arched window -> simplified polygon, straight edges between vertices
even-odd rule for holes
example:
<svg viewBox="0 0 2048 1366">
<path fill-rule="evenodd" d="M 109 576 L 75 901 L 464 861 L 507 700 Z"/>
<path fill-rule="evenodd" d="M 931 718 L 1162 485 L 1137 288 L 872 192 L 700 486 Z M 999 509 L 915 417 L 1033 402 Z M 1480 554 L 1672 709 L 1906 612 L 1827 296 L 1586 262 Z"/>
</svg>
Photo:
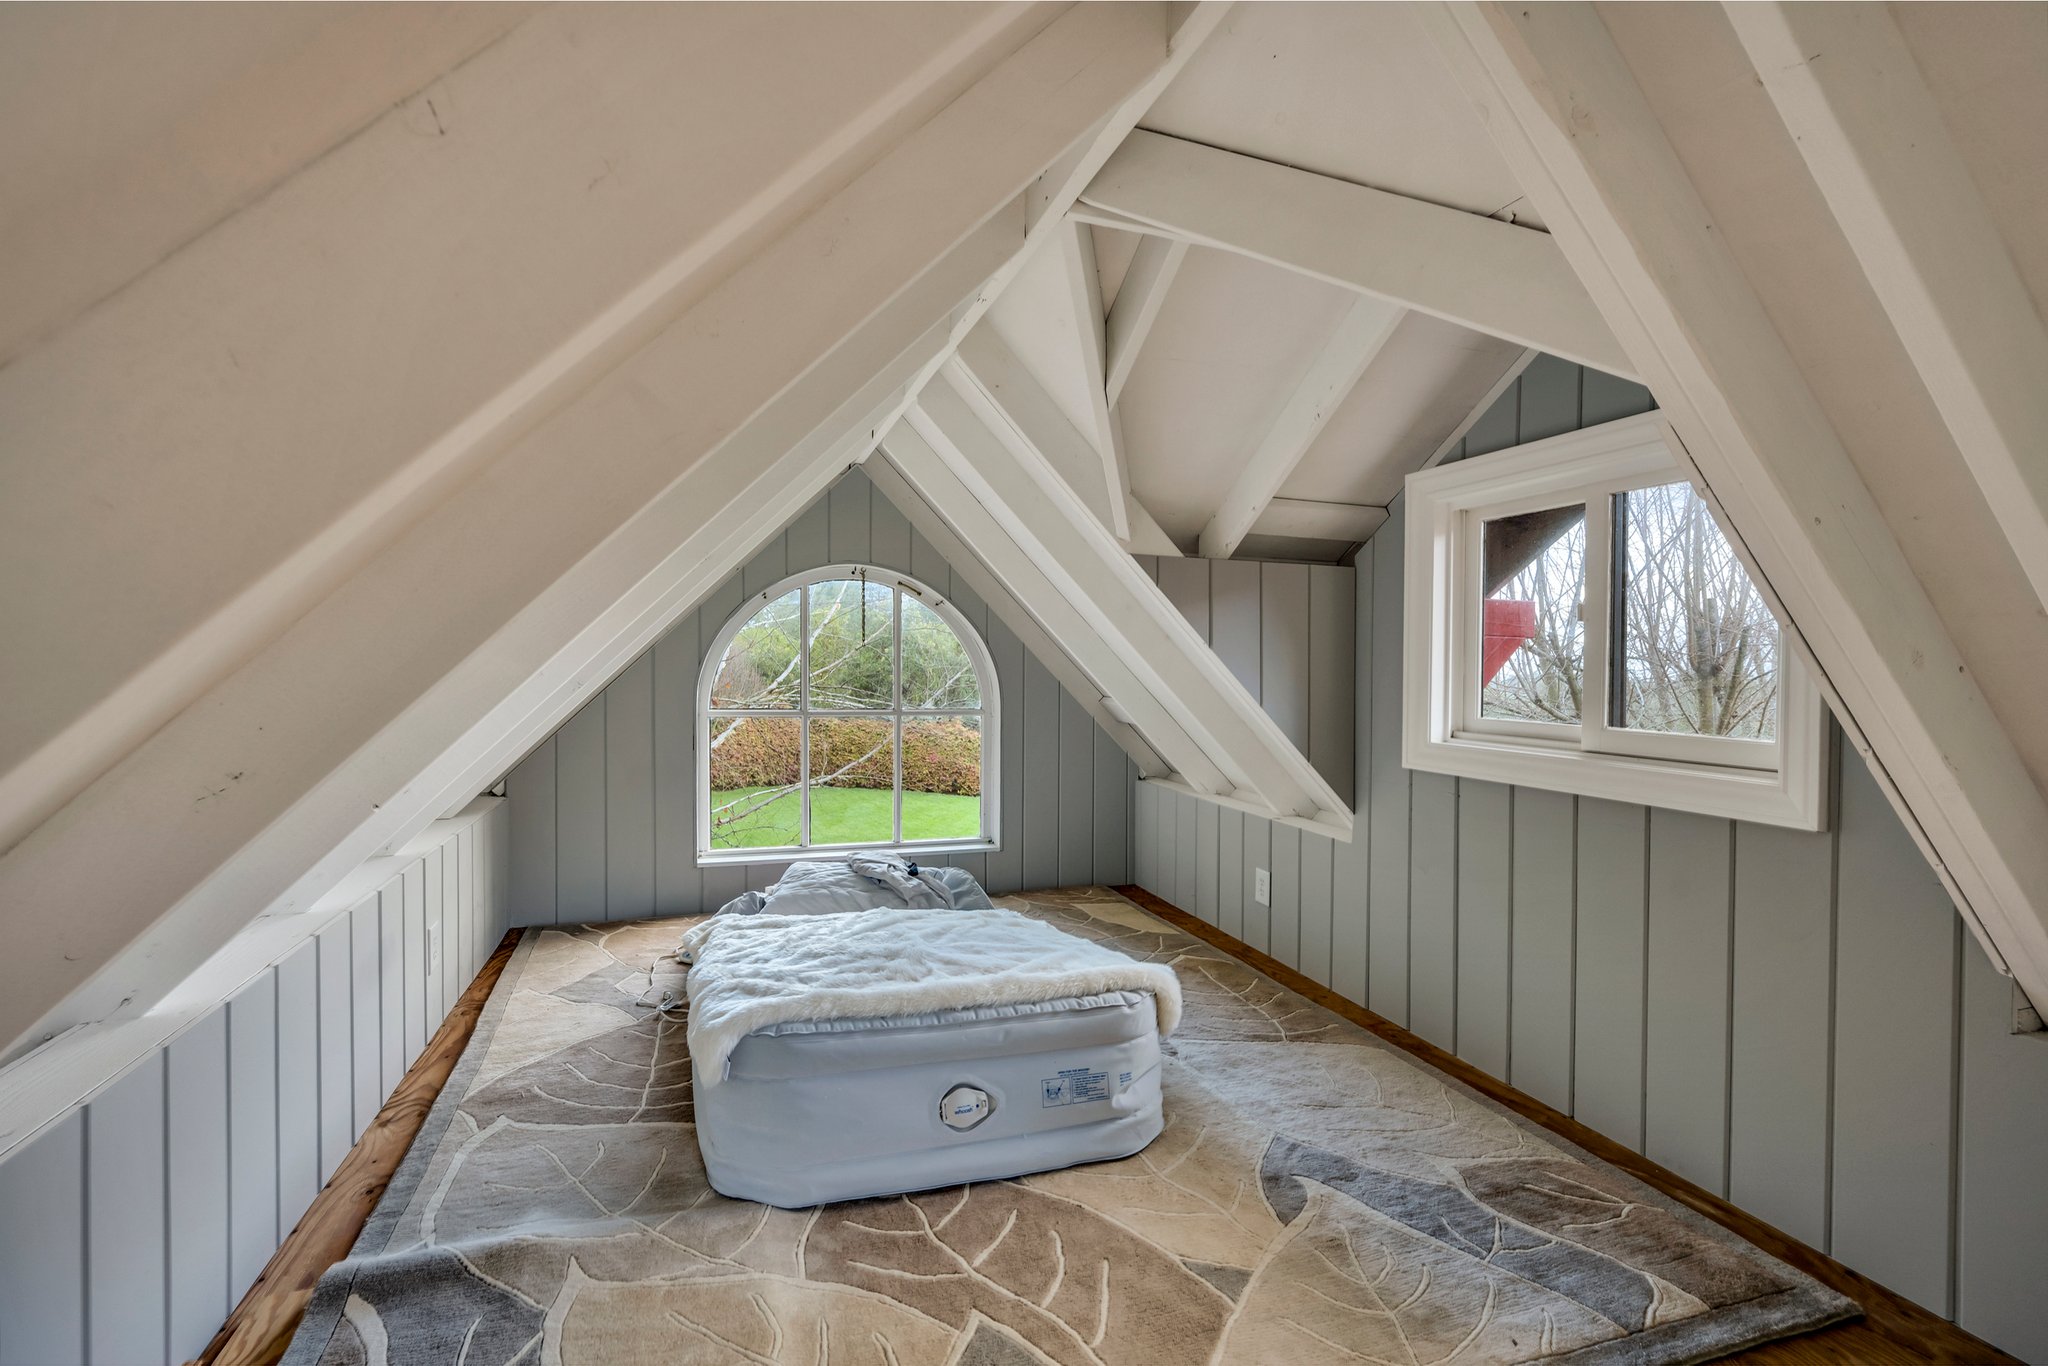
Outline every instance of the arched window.
<svg viewBox="0 0 2048 1366">
<path fill-rule="evenodd" d="M 903 847 L 906 851 L 987 850 L 996 843 L 997 683 L 984 643 L 958 611 L 929 587 L 892 571 L 859 565 L 837 565 L 795 576 L 748 600 L 720 632 L 707 653 L 698 695 L 698 845 L 700 862 L 755 861 L 778 852 Z"/>
</svg>

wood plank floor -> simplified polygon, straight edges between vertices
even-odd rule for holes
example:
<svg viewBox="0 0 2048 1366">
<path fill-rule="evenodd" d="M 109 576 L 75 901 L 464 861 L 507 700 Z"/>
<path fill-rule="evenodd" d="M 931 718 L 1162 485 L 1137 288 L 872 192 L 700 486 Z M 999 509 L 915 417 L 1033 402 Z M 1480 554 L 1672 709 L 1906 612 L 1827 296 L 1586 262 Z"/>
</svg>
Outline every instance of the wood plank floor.
<svg viewBox="0 0 2048 1366">
<path fill-rule="evenodd" d="M 2014 1359 L 1676 1175 L 1355 1004 L 1140 888 L 1128 886 L 1115 889 L 1176 927 L 1221 948 L 1277 981 L 1613 1164 L 1860 1303 L 1866 1319 L 1758 1348 L 1728 1359 L 1749 1366 L 1911 1366 L 1915 1363 L 2012 1363 Z M 198 1360 L 204 1366 L 269 1366 L 281 1359 L 321 1274 L 351 1248 L 444 1086 L 516 944 L 517 931 L 506 937 L 361 1139 Z"/>
<path fill-rule="evenodd" d="M 1351 1002 L 1283 964 L 1137 886 L 1121 886 L 1115 890 L 1185 932 L 1221 948 L 1284 985 L 1623 1170 L 1859 1303 L 1866 1318 L 1739 1353 L 1724 1360 L 1750 1366 L 1913 1366 L 1917 1363 L 2015 1363 L 2016 1359 L 1614 1141 L 1387 1020 Z"/>
</svg>

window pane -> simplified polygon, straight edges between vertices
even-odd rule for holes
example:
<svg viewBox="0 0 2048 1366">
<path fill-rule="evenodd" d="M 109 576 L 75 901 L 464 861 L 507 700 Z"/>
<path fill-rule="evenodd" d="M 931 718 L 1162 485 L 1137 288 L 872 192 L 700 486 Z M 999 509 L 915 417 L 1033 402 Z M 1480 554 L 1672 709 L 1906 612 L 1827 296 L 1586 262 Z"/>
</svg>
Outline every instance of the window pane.
<svg viewBox="0 0 2048 1366">
<path fill-rule="evenodd" d="M 978 715 L 905 720 L 903 751 L 903 836 L 905 840 L 976 839 L 981 835 L 981 804 L 980 791 L 982 748 L 981 719 Z"/>
<path fill-rule="evenodd" d="M 714 850 L 798 845 L 801 836 L 801 724 L 797 719 L 745 717 L 712 719 L 710 729 L 710 789 L 711 845 Z"/>
<path fill-rule="evenodd" d="M 1582 611 L 1585 583 L 1585 507 L 1579 504 L 1486 521 L 1483 526 L 1481 692 L 1481 716 L 1570 724 L 1580 723 L 1584 641 Z"/>
<path fill-rule="evenodd" d="M 1623 623 L 1619 677 L 1614 691 L 1616 724 L 1640 730 L 1768 740 L 1774 738 L 1778 684 L 1778 627 L 1771 613 L 1689 481 L 1629 492 L 1617 498 L 1618 619 Z"/>
<path fill-rule="evenodd" d="M 902 599 L 904 614 L 902 636 L 903 703 L 906 708 L 930 710 L 974 709 L 980 706 L 978 682 L 968 651 L 951 627 L 931 608 L 907 594 Z"/>
<path fill-rule="evenodd" d="M 810 585 L 810 701 L 812 709 L 837 710 L 888 709 L 894 705 L 893 668 L 893 588 L 854 580 L 832 580 Z"/>
<path fill-rule="evenodd" d="M 711 692 L 712 707 L 723 709 L 795 710 L 798 700 L 799 591 L 793 590 L 764 605 L 742 628 L 725 650 Z"/>
<path fill-rule="evenodd" d="M 894 838 L 894 721 L 886 718 L 813 718 L 810 732 L 811 844 L 890 843 Z"/>
</svg>

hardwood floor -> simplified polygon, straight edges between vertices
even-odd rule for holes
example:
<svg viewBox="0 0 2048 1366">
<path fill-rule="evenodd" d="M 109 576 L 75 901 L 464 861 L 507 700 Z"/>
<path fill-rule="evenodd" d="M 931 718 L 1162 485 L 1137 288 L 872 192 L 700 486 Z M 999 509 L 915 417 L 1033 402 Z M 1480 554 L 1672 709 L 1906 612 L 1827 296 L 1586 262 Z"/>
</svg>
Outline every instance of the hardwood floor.
<svg viewBox="0 0 2048 1366">
<path fill-rule="evenodd" d="M 1176 927 L 1219 947 L 1290 988 L 1604 1159 L 1859 1302 L 1865 1319 L 1728 1357 L 1747 1366 L 1911 1366 L 1916 1363 L 2012 1363 L 2013 1358 L 1550 1107 L 1474 1069 L 1470 1065 L 1136 886 L 1115 889 Z M 361 1139 L 198 1360 L 202 1366 L 269 1366 L 281 1359 L 321 1273 L 346 1255 L 400 1163 L 459 1057 L 517 941 L 517 931 L 506 937 Z"/>
<path fill-rule="evenodd" d="M 508 932 L 368 1128 L 198 1359 L 202 1366 L 268 1366 L 282 1359 L 321 1275 L 347 1254 L 395 1173 L 473 1033 L 484 1006 L 510 958 L 520 933 Z"/>
<path fill-rule="evenodd" d="M 1115 890 L 1185 932 L 1221 948 L 1284 985 L 1603 1159 L 1856 1301 L 1866 1317 L 1723 1358 L 1747 1366 L 1914 1366 L 1918 1363 L 2014 1363 L 2016 1359 L 1601 1134 L 1487 1074 L 1403 1028 L 1351 1002 L 1283 964 L 1137 886 L 1121 886 Z"/>
</svg>

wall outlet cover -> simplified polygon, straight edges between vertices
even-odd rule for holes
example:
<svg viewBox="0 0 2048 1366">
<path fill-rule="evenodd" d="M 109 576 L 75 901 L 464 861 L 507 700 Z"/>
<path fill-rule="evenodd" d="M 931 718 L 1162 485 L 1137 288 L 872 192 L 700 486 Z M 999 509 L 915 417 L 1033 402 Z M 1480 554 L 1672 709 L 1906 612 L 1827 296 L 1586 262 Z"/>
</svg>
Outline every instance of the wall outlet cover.
<svg viewBox="0 0 2048 1366">
<path fill-rule="evenodd" d="M 427 940 L 426 971 L 431 974 L 438 970 L 440 955 L 440 927 L 436 925 L 429 928 Z"/>
<path fill-rule="evenodd" d="M 1254 890 L 1254 901 L 1261 906 L 1270 906 L 1271 888 L 1271 876 L 1268 868 L 1260 867 L 1255 869 Z"/>
</svg>

